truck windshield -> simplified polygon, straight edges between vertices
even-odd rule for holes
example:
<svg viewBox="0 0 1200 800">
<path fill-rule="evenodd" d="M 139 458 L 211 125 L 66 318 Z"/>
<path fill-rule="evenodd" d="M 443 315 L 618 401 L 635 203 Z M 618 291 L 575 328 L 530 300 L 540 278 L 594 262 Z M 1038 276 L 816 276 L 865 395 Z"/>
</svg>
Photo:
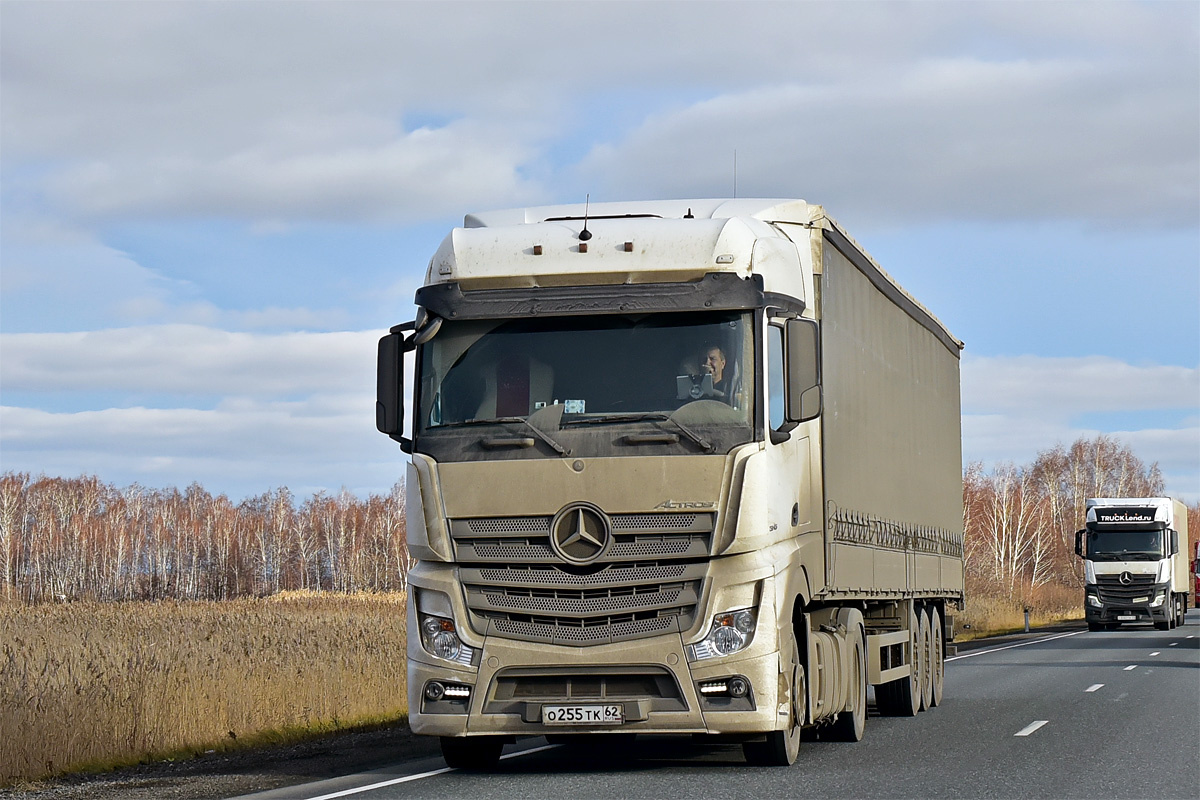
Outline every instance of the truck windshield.
<svg viewBox="0 0 1200 800">
<path fill-rule="evenodd" d="M 499 457 L 599 454 L 625 455 L 641 446 L 667 446 L 671 452 L 713 452 L 753 438 L 754 343 L 752 314 L 748 312 L 691 312 L 626 315 L 575 316 L 542 319 L 446 321 L 434 338 L 420 349 L 416 429 L 419 450 L 438 438 L 456 438 L 468 450 L 503 450 Z M 611 431 L 624 426 L 641 434 L 617 442 Z"/>
<path fill-rule="evenodd" d="M 1089 530 L 1087 537 L 1087 557 L 1094 561 L 1156 561 L 1164 558 L 1163 535 L 1162 531 L 1133 531 L 1111 530 L 1099 531 Z"/>
</svg>

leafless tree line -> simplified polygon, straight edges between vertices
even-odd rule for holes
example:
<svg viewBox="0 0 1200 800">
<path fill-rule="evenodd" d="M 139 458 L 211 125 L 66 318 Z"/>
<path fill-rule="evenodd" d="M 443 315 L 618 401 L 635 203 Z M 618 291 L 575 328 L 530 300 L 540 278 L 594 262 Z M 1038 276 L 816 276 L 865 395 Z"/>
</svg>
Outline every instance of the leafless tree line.
<svg viewBox="0 0 1200 800">
<path fill-rule="evenodd" d="M 94 477 L 67 479 L 8 472 L 0 476 L 0 598 L 30 602 L 84 598 L 104 600 L 157 599 L 221 599 L 272 594 L 283 590 L 388 591 L 405 589 L 409 562 L 405 536 L 403 484 L 397 484 L 387 496 L 374 495 L 362 500 L 349 493 L 314 495 L 298 505 L 286 487 L 234 504 L 225 495 L 213 496 L 195 483 L 184 491 L 147 489 L 137 485 L 118 490 Z M 1146 465 L 1115 438 L 1101 436 L 1042 451 L 1031 465 L 1000 464 L 988 470 L 976 462 L 965 468 L 963 486 L 968 593 L 1029 602 L 1045 587 L 1079 588 L 1082 584 L 1081 564 L 1073 552 L 1074 532 L 1083 526 L 1087 497 L 1161 496 L 1165 486 L 1157 464 Z M 1200 506 L 1189 507 L 1189 529 L 1200 536 Z"/>
<path fill-rule="evenodd" d="M 286 487 L 237 503 L 193 484 L 184 491 L 148 489 L 138 485 L 118 489 L 93 477 L 55 478 L 10 472 L 0 475 L 0 598 L 30 602 L 81 599 L 114 600 L 153 599 L 217 600 L 273 594 L 283 590 L 390 591 L 405 589 L 409 560 L 405 538 L 403 486 L 398 483 L 389 494 L 360 499 L 345 491 L 335 497 L 321 492 L 298 504 Z"/>
<path fill-rule="evenodd" d="M 1131 450 L 1112 437 L 1102 435 L 1092 439 L 1081 438 L 1068 447 L 1060 445 L 1040 453 L 1030 465 L 999 464 L 987 472 L 979 462 L 967 465 L 963 482 L 967 584 L 968 594 L 981 594 L 1029 603 L 1046 587 L 1082 588 L 1082 562 L 1074 554 L 1074 532 L 1084 527 L 1087 497 L 1138 497 L 1163 496 L 1165 483 L 1157 464 L 1145 465 Z M 1200 504 L 1189 507 L 1189 530 L 1195 538 L 1200 517 Z"/>
</svg>

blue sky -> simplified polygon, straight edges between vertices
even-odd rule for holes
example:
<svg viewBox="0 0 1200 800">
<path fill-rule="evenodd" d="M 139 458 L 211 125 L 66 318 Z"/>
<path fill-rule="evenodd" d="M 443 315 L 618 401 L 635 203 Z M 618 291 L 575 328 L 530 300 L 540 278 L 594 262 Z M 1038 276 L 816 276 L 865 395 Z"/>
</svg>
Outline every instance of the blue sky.
<svg viewBox="0 0 1200 800">
<path fill-rule="evenodd" d="M 798 197 L 824 205 L 888 270 L 968 344 L 963 363 L 964 458 L 1027 463 L 1041 450 L 1100 433 L 1115 435 L 1166 474 L 1169 493 L 1200 501 L 1200 5 L 1188 2 L 401 3 L 3 2 L 0 20 L 0 469 L 71 476 L 89 472 L 117 485 L 184 486 L 194 481 L 238 499 L 286 485 L 294 492 L 385 492 L 402 474 L 401 453 L 373 429 L 374 340 L 391 324 L 411 318 L 413 292 L 437 243 L 466 212 L 575 201 L 724 196 L 743 196 Z"/>
</svg>

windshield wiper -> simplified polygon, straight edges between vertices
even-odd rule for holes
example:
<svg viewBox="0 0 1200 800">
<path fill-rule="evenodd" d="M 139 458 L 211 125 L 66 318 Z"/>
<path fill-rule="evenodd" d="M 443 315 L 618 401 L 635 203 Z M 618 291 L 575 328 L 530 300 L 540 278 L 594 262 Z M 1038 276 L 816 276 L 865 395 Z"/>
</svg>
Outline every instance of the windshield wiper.
<svg viewBox="0 0 1200 800">
<path fill-rule="evenodd" d="M 520 424 L 529 429 L 540 439 L 561 456 L 569 456 L 571 451 L 565 448 L 545 432 L 522 417 L 498 417 L 494 418 L 477 418 L 454 423 L 445 424 L 437 427 L 450 428 L 489 424 Z"/>
<path fill-rule="evenodd" d="M 615 414 L 584 418 L 570 421 L 574 424 L 596 424 L 630 422 L 647 421 L 667 421 L 673 425 L 690 440 L 707 452 L 712 452 L 716 449 L 714 445 L 702 436 L 691 430 L 676 420 L 670 415 L 659 412 L 647 412 L 643 413 Z"/>
</svg>

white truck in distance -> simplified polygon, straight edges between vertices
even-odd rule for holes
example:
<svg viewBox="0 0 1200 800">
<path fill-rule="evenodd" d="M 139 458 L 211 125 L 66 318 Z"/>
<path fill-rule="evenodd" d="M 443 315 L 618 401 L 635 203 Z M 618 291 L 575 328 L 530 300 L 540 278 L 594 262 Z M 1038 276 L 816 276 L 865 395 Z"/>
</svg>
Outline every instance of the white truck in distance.
<svg viewBox="0 0 1200 800">
<path fill-rule="evenodd" d="M 1085 559 L 1085 616 L 1090 631 L 1111 630 L 1125 623 L 1153 623 L 1156 628 L 1167 631 L 1183 621 L 1188 605 L 1190 548 L 1187 525 L 1187 510 L 1182 502 L 1169 498 L 1091 498 L 1086 501 L 1086 528 L 1076 533 L 1076 554 Z"/>
<path fill-rule="evenodd" d="M 872 260 L 821 207 L 799 200 L 703 199 L 533 208 L 471 215 L 443 241 L 416 296 L 417 316 L 380 340 L 377 427 L 412 455 L 406 481 L 408 546 L 417 563 L 409 572 L 409 721 L 414 733 L 438 736 L 450 766 L 488 768 L 514 736 L 689 734 L 740 743 L 749 762 L 783 766 L 795 762 L 803 728 L 820 728 L 824 737 L 858 741 L 867 721 L 867 687 L 874 686 L 879 714 L 912 716 L 943 701 L 943 660 L 964 595 L 959 371 L 960 341 Z M 415 350 L 412 438 L 404 430 L 404 353 Z"/>
</svg>

